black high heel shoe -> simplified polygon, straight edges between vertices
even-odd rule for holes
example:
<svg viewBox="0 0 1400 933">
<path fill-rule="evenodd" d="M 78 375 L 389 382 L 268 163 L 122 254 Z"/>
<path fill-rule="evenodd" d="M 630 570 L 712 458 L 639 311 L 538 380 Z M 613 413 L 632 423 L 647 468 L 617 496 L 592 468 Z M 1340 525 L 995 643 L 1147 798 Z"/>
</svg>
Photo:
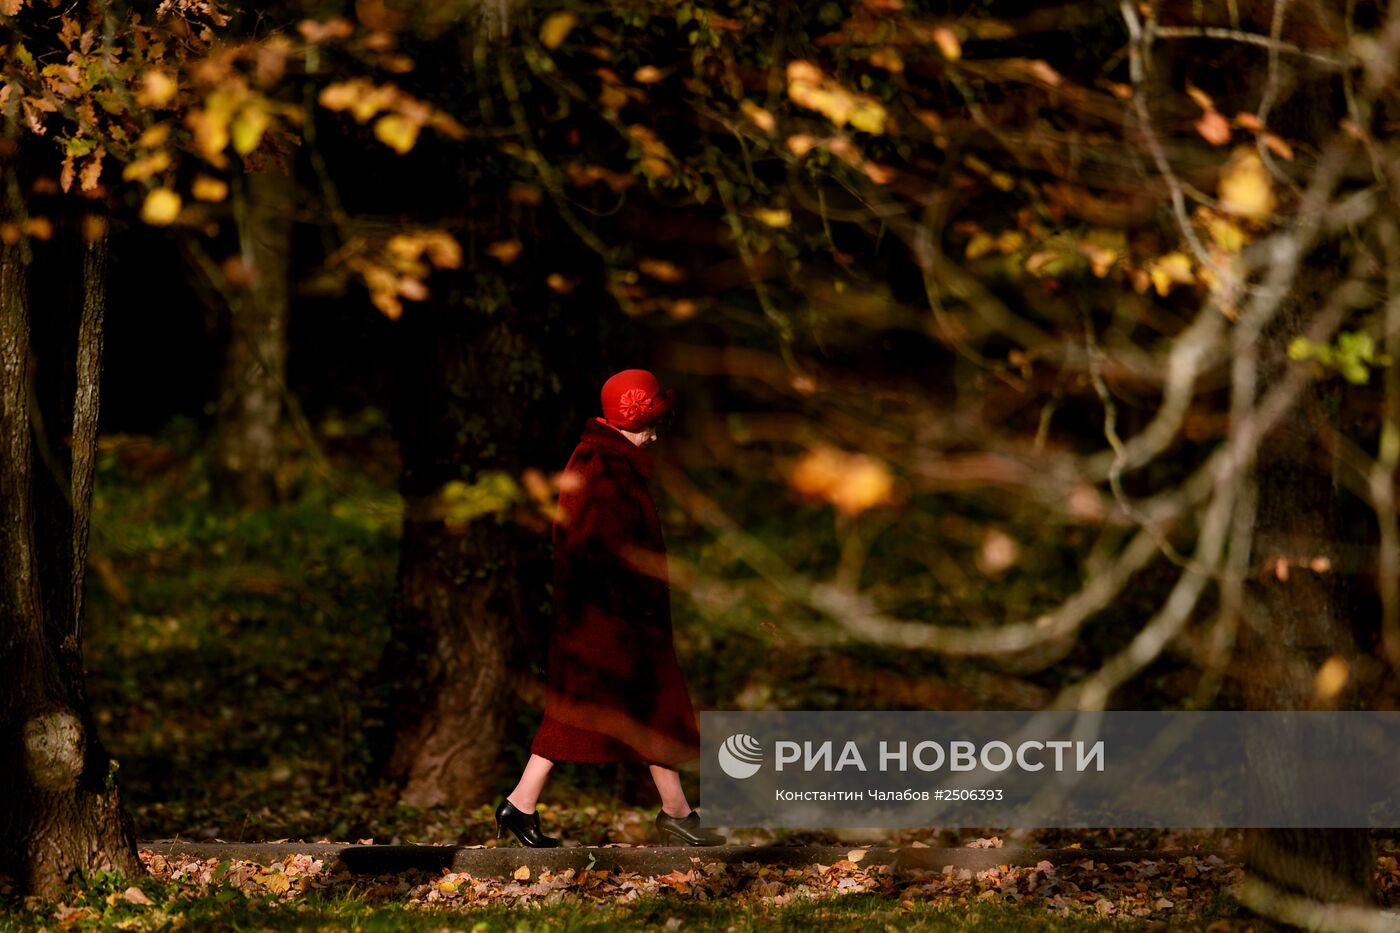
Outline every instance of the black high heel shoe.
<svg viewBox="0 0 1400 933">
<path fill-rule="evenodd" d="M 697 846 L 712 846 L 725 844 L 727 840 L 723 836 L 701 827 L 698 811 L 693 809 L 686 817 L 678 819 L 667 814 L 664 809 L 659 811 L 656 820 L 656 826 L 663 843 Z"/>
<path fill-rule="evenodd" d="M 506 797 L 496 809 L 495 814 L 497 826 L 497 839 L 503 839 L 507 830 L 511 831 L 523 845 L 537 848 L 556 847 L 561 843 L 558 838 L 546 836 L 541 832 L 539 815 L 537 811 L 526 812 L 519 810 Z"/>
</svg>

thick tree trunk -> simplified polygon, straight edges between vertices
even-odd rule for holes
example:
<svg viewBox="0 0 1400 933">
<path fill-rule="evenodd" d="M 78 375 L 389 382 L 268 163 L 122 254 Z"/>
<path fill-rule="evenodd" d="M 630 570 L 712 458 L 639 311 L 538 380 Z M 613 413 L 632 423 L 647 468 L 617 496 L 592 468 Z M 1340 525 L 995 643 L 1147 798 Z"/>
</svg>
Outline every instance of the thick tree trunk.
<svg viewBox="0 0 1400 933">
<path fill-rule="evenodd" d="M 1246 584 L 1241 649 L 1246 664 L 1244 697 L 1251 708 L 1261 710 L 1300 710 L 1354 707 L 1358 650 L 1340 576 L 1344 569 L 1337 546 L 1345 537 L 1339 522 L 1339 491 L 1313 422 L 1336 404 L 1336 381 L 1313 386 L 1261 447 L 1258 471 L 1258 507 L 1251 580 Z M 1323 902 L 1368 903 L 1374 899 L 1370 876 L 1374 861 L 1368 832 L 1363 829 L 1276 829 L 1255 833 L 1247 864 L 1252 873 L 1282 891 Z M 1249 752 L 1253 763 L 1275 775 L 1277 803 L 1305 816 L 1309 799 L 1329 789 L 1300 786 L 1290 779 L 1292 756 L 1306 754 L 1349 756 L 1364 750 L 1299 748 L 1285 729 L 1276 735 L 1260 736 Z M 1314 695 L 1318 670 L 1330 659 L 1341 659 L 1354 677 L 1340 694 L 1329 698 Z M 1271 361 L 1264 366 L 1282 367 L 1286 342 L 1302 328 L 1302 315 L 1295 309 L 1284 312 L 1273 333 Z"/>
<path fill-rule="evenodd" d="M 527 359 L 533 351 L 505 322 L 455 308 L 410 308 L 402 321 L 404 350 L 395 423 L 403 454 L 402 490 L 406 504 L 393 634 L 382 661 L 380 677 L 391 694 L 389 719 L 394 731 L 386 772 L 402 786 L 402 799 L 412 804 L 479 803 L 497 793 L 503 752 L 516 721 L 511 665 L 527 619 L 526 592 L 545 597 L 535 557 L 545 542 L 489 514 L 456 528 L 444 520 L 441 492 L 446 482 L 478 480 L 482 470 L 499 468 L 518 475 L 529 463 L 533 425 L 545 419 L 540 405 L 512 387 L 511 362 Z"/>
<path fill-rule="evenodd" d="M 494 783 L 501 773 L 503 748 L 515 720 L 511 678 L 511 657 L 521 613 L 518 582 L 507 554 L 519 544 L 490 518 L 455 532 L 438 521 L 406 518 L 401 548 L 399 617 L 394 629 L 392 663 L 398 696 L 394 719 L 398 727 L 387 773 L 400 783 L 402 800 L 417 806 L 482 803 L 498 790 Z"/>
<path fill-rule="evenodd" d="M 293 180 L 274 163 L 247 176 L 244 214 L 238 226 L 244 262 L 252 271 L 252 285 L 230 309 L 230 329 L 217 422 L 216 477 L 220 494 L 247 507 L 264 507 L 276 498 L 275 476 L 278 465 L 277 431 L 282 417 L 282 395 L 285 384 Z"/>
<path fill-rule="evenodd" d="M 85 258 L 83 300 L 76 333 L 76 392 L 71 406 L 31 396 L 31 385 L 50 386 L 54 379 L 32 379 L 26 263 L 22 245 L 0 245 L 0 501 L 6 505 L 0 539 L 0 670 L 6 671 L 8 684 L 0 696 L 0 730 L 5 754 L 0 759 L 0 871 L 18 880 L 21 891 L 57 897 L 74 874 L 106 868 L 133 874 L 139 871 L 133 833 L 123 810 L 114 777 L 116 768 L 99 741 L 86 695 L 81 654 L 81 602 L 96 429 L 104 286 L 105 236 L 88 245 Z M 32 412 L 72 411 L 72 473 L 46 479 L 66 486 L 56 506 L 54 497 L 36 493 L 35 452 L 31 436 Z M 40 469 L 67 468 L 68 455 L 49 437 L 50 457 Z M 45 360 L 47 365 L 67 371 L 59 360 Z M 56 316 L 66 310 L 60 306 L 45 309 Z"/>
</svg>

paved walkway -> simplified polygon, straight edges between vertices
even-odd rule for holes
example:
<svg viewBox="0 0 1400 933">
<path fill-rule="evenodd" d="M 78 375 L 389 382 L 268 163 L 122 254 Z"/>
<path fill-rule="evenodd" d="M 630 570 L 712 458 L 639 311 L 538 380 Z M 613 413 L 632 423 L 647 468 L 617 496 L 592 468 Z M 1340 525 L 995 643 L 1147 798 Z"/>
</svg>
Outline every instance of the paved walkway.
<svg viewBox="0 0 1400 933">
<path fill-rule="evenodd" d="M 169 855 L 245 859 L 264 864 L 293 855 L 306 854 L 325 861 L 328 867 L 336 863 L 353 872 L 378 874 L 414 869 L 463 871 L 476 877 L 508 877 L 524 864 L 534 873 L 544 870 L 559 872 L 568 868 L 634 872 L 651 875 L 689 869 L 699 862 L 748 863 L 794 867 L 818 863 L 829 865 L 848 858 L 862 865 L 888 865 L 894 870 L 942 870 L 947 867 L 980 871 L 1000 865 L 1033 866 L 1044 860 L 1058 866 L 1087 859 L 1105 863 L 1144 860 L 1173 860 L 1189 855 L 1204 859 L 1214 853 L 1184 850 L 880 847 L 818 846 L 732 846 L 698 847 L 606 845 L 534 849 L 522 846 L 480 847 L 417 845 L 349 845 L 318 843 L 247 843 L 154 841 L 141 843 L 137 848 Z"/>
</svg>

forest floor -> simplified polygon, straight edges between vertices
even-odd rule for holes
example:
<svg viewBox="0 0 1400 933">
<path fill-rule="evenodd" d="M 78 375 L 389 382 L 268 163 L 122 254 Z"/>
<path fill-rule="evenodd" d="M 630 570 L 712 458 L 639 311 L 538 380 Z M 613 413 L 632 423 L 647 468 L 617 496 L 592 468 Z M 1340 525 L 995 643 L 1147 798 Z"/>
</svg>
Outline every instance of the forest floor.
<svg viewBox="0 0 1400 933">
<path fill-rule="evenodd" d="M 91 699 L 140 839 L 495 845 L 492 805 L 422 809 L 403 805 L 373 775 L 376 697 L 364 689 L 387 635 L 401 517 L 396 452 L 381 419 L 323 420 L 316 436 L 325 461 L 291 435 L 281 505 L 245 513 L 213 503 L 203 445 L 193 423 L 176 421 L 158 436 L 105 436 L 101 439 L 92 533 L 86 641 Z M 1239 909 L 1228 892 L 1240 869 L 1206 852 L 1228 849 L 1238 838 L 1226 833 L 1125 830 L 1011 832 L 988 829 L 921 829 L 866 835 L 751 831 L 731 834 L 732 843 L 928 846 L 1195 849 L 1196 856 L 1106 865 L 1087 860 L 982 871 L 898 872 L 848 859 L 797 868 L 714 866 L 656 876 L 585 870 L 488 879 L 443 870 L 360 876 L 302 855 L 267 863 L 143 854 L 148 876 L 127 880 L 99 873 L 61 905 L 19 904 L 0 896 L 0 929 L 111 929 L 602 930 L 625 926 L 741 931 L 754 929 L 1075 930 L 1101 929 L 1274 930 Z M 785 666 L 804 675 L 779 684 L 756 679 L 773 668 L 742 632 L 703 631 L 677 603 L 677 642 L 698 709 L 769 703 L 794 708 L 859 708 L 863 669 L 883 664 L 877 655 L 814 653 Z M 649 844 L 655 805 L 641 776 L 609 768 L 561 765 L 552 779 L 541 815 L 546 829 L 580 845 Z M 1376 866 L 1377 886 L 1389 906 L 1400 905 L 1400 871 L 1391 857 Z M 754 660 L 751 670 L 713 667 L 706 659 L 718 654 Z M 522 707 L 518 732 L 528 743 L 539 710 Z M 915 697 L 892 697 L 893 706 L 924 705 Z M 524 762 L 527 748 L 508 747 L 510 761 Z M 934 680 L 911 668 L 907 683 Z"/>
</svg>

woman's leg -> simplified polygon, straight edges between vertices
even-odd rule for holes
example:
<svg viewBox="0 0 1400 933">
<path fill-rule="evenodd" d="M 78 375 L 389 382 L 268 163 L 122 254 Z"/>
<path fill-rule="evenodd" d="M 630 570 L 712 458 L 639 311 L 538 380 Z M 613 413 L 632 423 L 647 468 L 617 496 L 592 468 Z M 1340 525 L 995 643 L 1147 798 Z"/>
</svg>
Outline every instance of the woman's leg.
<svg viewBox="0 0 1400 933">
<path fill-rule="evenodd" d="M 668 815 L 680 819 L 687 817 L 692 812 L 683 791 L 678 771 L 658 764 L 650 764 L 649 768 L 662 800 L 662 808 Z"/>
<path fill-rule="evenodd" d="M 534 812 L 549 773 L 554 763 L 550 760 L 532 753 L 517 785 L 507 798 L 518 810 L 528 813 Z"/>
</svg>

